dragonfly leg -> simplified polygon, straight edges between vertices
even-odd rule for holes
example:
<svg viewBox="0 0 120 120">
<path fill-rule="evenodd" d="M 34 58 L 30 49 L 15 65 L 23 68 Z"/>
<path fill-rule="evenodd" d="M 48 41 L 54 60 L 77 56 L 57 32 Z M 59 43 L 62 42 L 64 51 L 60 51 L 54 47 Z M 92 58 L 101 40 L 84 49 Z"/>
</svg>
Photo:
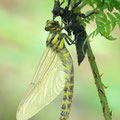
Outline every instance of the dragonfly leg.
<svg viewBox="0 0 120 120">
<path fill-rule="evenodd" d="M 74 3 L 76 4 L 72 7 L 72 11 L 74 9 L 81 4 L 82 0 L 78 1 L 80 2 Z"/>
<path fill-rule="evenodd" d="M 72 0 L 68 0 L 68 3 L 67 8 L 69 9 L 71 1 Z"/>
<path fill-rule="evenodd" d="M 60 6 L 66 1 L 64 0 L 60 3 Z"/>
<path fill-rule="evenodd" d="M 93 12 L 89 13 L 88 15 L 86 15 L 82 13 L 78 14 L 79 13 L 75 14 L 83 18 L 86 18 L 94 14 L 97 14 L 97 12 Z"/>
<path fill-rule="evenodd" d="M 64 38 L 68 45 L 70 45 L 75 44 L 75 41 L 70 38 L 66 33 L 63 33 L 60 35 Z"/>
</svg>

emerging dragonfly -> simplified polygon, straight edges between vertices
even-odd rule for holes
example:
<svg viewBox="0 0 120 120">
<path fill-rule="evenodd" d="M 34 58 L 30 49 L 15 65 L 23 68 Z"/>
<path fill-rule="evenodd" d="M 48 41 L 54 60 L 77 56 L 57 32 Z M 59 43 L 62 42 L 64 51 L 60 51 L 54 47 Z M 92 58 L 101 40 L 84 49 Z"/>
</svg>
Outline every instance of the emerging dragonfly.
<svg viewBox="0 0 120 120">
<path fill-rule="evenodd" d="M 68 44 L 72 44 L 64 33 L 61 33 L 61 27 L 58 22 L 59 21 L 48 20 L 46 23 L 45 31 L 49 31 L 49 35 L 47 39 L 46 44 L 47 47 L 45 51 L 40 60 L 40 62 L 36 72 L 31 83 L 22 100 L 21 101 L 20 105 L 18 106 L 17 115 L 17 120 L 27 120 L 37 113 L 42 109 L 56 98 L 64 88 L 64 92 L 62 104 L 62 109 L 61 113 L 60 120 L 67 120 L 69 116 L 70 108 L 71 106 L 73 93 L 74 77 L 73 62 L 71 56 L 69 52 L 65 46 L 64 39 L 64 37 Z"/>
</svg>

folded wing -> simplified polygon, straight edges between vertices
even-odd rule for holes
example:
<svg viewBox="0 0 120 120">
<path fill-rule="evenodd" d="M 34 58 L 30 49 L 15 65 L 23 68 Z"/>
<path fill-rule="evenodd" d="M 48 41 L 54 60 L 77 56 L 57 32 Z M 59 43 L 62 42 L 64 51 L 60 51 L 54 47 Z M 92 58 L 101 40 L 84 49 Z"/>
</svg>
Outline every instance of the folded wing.
<svg viewBox="0 0 120 120">
<path fill-rule="evenodd" d="M 41 57 L 39 65 L 35 75 L 31 83 L 22 100 L 19 106 L 18 105 L 17 116 L 17 120 L 26 120 L 30 118 L 42 109 L 47 105 L 54 99 L 56 98 L 63 89 L 66 81 L 65 76 L 68 73 L 64 72 L 64 67 L 63 62 L 60 58 L 60 54 L 59 54 L 55 52 L 49 47 L 47 47 L 42 57 Z"/>
</svg>

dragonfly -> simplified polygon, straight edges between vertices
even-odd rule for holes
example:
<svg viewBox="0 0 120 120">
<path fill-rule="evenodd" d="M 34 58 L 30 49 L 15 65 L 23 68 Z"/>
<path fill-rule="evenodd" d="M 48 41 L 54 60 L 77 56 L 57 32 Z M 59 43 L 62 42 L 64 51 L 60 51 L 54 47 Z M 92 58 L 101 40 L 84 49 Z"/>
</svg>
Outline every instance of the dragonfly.
<svg viewBox="0 0 120 120">
<path fill-rule="evenodd" d="M 74 71 L 72 58 L 68 50 L 65 45 L 65 41 L 69 44 L 73 44 L 69 40 L 69 38 L 65 35 L 66 34 L 61 32 L 62 30 L 60 25 L 58 21 L 50 20 L 49 19 L 46 23 L 45 30 L 50 32 L 46 41 L 46 48 L 41 58 L 37 69 L 31 83 L 30 84 L 18 107 L 16 116 L 17 120 L 27 120 L 29 119 L 49 104 L 60 94 L 63 89 L 64 91 L 62 103 L 60 118 L 60 120 L 68 120 L 71 106 L 73 93 L 74 83 Z"/>
</svg>

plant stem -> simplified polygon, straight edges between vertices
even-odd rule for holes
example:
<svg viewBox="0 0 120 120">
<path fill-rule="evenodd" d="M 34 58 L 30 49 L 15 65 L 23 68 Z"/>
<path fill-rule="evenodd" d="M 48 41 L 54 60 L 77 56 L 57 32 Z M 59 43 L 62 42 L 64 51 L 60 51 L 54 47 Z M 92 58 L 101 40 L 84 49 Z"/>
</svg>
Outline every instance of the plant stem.
<svg viewBox="0 0 120 120">
<path fill-rule="evenodd" d="M 103 113 L 105 120 L 112 120 L 112 111 L 110 111 L 110 110 L 107 99 L 105 93 L 104 86 L 101 80 L 101 76 L 100 76 L 98 68 L 96 63 L 95 58 L 90 45 L 89 41 L 87 41 L 87 48 L 88 46 L 87 50 L 87 54 L 89 61 L 92 71 L 95 81 L 95 83 L 97 88 L 100 101 L 102 107 Z M 76 2 L 76 0 L 72 0 L 75 2 L 71 5 L 74 5 Z"/>
<path fill-rule="evenodd" d="M 92 71 L 95 81 L 96 86 L 98 91 L 98 94 L 100 99 L 100 103 L 101 103 L 104 116 L 105 120 L 112 120 L 112 112 L 110 112 L 110 111 L 107 100 L 104 89 L 104 86 L 102 82 L 101 81 L 101 76 L 100 76 L 98 68 L 96 63 L 95 58 L 90 45 L 89 41 L 87 41 L 87 46 L 88 46 L 87 50 L 87 54 L 89 61 Z"/>
</svg>

